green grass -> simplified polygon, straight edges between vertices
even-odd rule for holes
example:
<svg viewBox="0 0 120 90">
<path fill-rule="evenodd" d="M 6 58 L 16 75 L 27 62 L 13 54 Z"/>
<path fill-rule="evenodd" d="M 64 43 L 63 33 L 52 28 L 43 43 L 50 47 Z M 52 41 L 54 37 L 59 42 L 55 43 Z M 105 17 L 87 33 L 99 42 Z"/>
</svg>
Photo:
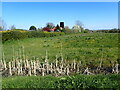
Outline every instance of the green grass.
<svg viewBox="0 0 120 90">
<path fill-rule="evenodd" d="M 55 77 L 51 76 L 47 76 L 41 77 L 43 76 L 18 76 L 3 78 L 2 83 L 2 88 L 120 88 L 119 84 L 120 82 L 120 76 L 119 74 L 117 75 L 87 75 L 89 76 L 85 75 L 79 75 L 69 76 Z"/>
<path fill-rule="evenodd" d="M 22 57 L 23 53 L 23 49 L 24 50 L 24 54 L 29 60 L 33 60 L 37 59 L 41 60 L 41 61 L 45 59 L 46 50 L 48 51 L 48 55 L 49 61 L 51 61 L 55 60 L 55 57 L 57 54 L 59 59 L 62 52 L 64 59 L 71 61 L 75 59 L 82 62 L 82 65 L 89 65 L 98 66 L 100 62 L 101 58 L 103 60 L 102 65 L 105 67 L 109 66 L 116 62 L 118 58 L 118 47 L 120 43 L 118 43 L 118 34 L 116 33 L 81 33 L 79 34 L 75 34 L 60 36 L 53 37 L 35 38 L 28 38 L 17 41 L 8 41 L 3 44 L 3 50 L 5 55 L 5 59 L 8 63 L 8 61 L 12 61 L 12 58 L 18 58 Z M 5 78 L 2 78 L 2 87 L 5 88 L 120 88 L 119 84 L 120 82 L 120 75 L 112 74 L 114 75 L 111 74 L 107 75 L 81 75 L 65 76 L 59 77 L 47 76 L 41 77 L 43 76 L 13 76 Z M 24 46 L 24 49 L 21 47 Z M 62 49 L 61 47 L 62 44 Z"/>
<path fill-rule="evenodd" d="M 19 55 L 20 54 L 19 51 L 20 50 L 22 50 L 22 48 L 21 46 L 24 46 L 24 53 L 27 58 L 31 60 L 33 60 L 36 58 L 38 58 L 40 60 L 44 60 L 45 56 L 46 50 L 48 51 L 48 57 L 50 61 L 54 60 L 56 55 L 58 55 L 59 58 L 62 52 L 64 59 L 69 60 L 69 61 L 74 59 L 79 61 L 81 60 L 83 64 L 87 64 L 88 65 L 92 63 L 92 64 L 97 65 L 100 63 L 100 59 L 104 60 L 103 61 L 103 65 L 105 66 L 108 65 L 115 63 L 118 58 L 118 34 L 116 33 L 81 33 L 79 34 L 75 34 L 60 36 L 55 37 L 35 38 L 29 38 L 17 41 L 8 41 L 3 44 L 3 50 L 5 54 L 5 57 L 6 61 L 11 61 L 13 56 L 13 46 L 14 48 L 14 55 L 15 59 L 16 57 L 20 58 Z M 62 44 L 62 48 L 61 50 L 61 46 Z M 22 53 L 22 51 L 21 51 L 21 55 Z"/>
</svg>

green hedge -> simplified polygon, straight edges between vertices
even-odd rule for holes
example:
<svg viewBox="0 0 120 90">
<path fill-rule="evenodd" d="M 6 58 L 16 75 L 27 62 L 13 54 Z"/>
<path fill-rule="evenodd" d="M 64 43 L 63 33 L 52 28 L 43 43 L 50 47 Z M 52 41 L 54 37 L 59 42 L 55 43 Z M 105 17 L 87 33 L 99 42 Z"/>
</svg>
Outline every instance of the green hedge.
<svg viewBox="0 0 120 90">
<path fill-rule="evenodd" d="M 49 37 L 60 36 L 66 34 L 63 32 L 42 32 L 34 31 L 30 31 L 16 30 L 9 30 L 11 31 L 6 31 L 2 32 L 2 40 L 3 44 L 5 41 L 14 40 L 18 40 L 26 38 L 33 38 L 36 37 L 34 38 L 45 37 Z"/>
<path fill-rule="evenodd" d="M 36 37 L 51 37 L 64 35 L 66 33 L 60 32 L 43 32 L 31 31 L 32 32 L 27 32 L 29 33 L 28 36 L 29 38 Z"/>
<path fill-rule="evenodd" d="M 10 40 L 17 40 L 21 39 L 29 37 L 28 36 L 28 35 L 25 31 L 24 33 L 19 31 L 5 31 L 7 32 L 2 32 L 2 41 L 4 42 Z"/>
</svg>

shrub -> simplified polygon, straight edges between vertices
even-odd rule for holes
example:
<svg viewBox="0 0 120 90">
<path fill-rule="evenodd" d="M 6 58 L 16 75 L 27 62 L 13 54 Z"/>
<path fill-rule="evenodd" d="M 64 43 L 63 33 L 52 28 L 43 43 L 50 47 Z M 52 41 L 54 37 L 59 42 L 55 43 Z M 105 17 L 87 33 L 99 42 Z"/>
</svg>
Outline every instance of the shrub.
<svg viewBox="0 0 120 90">
<path fill-rule="evenodd" d="M 32 26 L 28 29 L 31 30 L 35 30 L 36 31 L 37 30 L 35 26 Z"/>
<path fill-rule="evenodd" d="M 49 37 L 60 36 L 66 34 L 63 32 L 42 32 L 34 31 L 30 31 L 16 30 L 12 30 L 8 31 L 2 32 L 2 40 L 3 44 L 5 41 L 12 40 L 18 40 L 26 38 L 33 38 L 36 37 L 34 38 L 45 37 Z"/>
<path fill-rule="evenodd" d="M 73 33 L 73 30 L 68 29 L 64 29 L 63 32 L 66 34 Z"/>
<path fill-rule="evenodd" d="M 17 40 L 21 39 L 26 38 L 28 37 L 27 33 L 23 31 L 22 33 L 22 31 L 12 30 L 11 31 L 7 31 L 2 33 L 2 41 L 4 42 L 10 40 Z"/>
<path fill-rule="evenodd" d="M 87 33 L 89 32 L 86 30 L 82 32 Z"/>
</svg>

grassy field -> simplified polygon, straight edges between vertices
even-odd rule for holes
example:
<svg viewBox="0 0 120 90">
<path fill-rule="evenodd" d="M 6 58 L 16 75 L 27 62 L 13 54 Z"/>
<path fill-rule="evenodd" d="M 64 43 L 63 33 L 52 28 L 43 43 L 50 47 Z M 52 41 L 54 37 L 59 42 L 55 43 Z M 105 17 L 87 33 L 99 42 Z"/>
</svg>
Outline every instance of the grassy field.
<svg viewBox="0 0 120 90">
<path fill-rule="evenodd" d="M 118 34 L 116 33 L 81 33 L 79 34 L 75 34 L 60 36 L 55 37 L 33 38 L 29 38 L 17 41 L 8 41 L 3 44 L 4 57 L 7 62 L 13 60 L 12 58 L 18 58 L 18 59 L 22 58 L 22 55 L 25 55 L 29 60 L 33 60 L 37 59 L 40 60 L 44 60 L 45 58 L 46 51 L 47 49 L 49 61 L 51 61 L 55 59 L 57 54 L 58 58 L 60 58 L 62 52 L 64 59 L 71 61 L 69 60 L 74 60 L 74 59 L 82 62 L 82 64 L 90 64 L 97 65 L 99 64 L 101 59 L 103 60 L 102 65 L 104 66 L 108 65 L 108 66 L 114 63 L 116 63 L 116 61 L 118 58 Z"/>
<path fill-rule="evenodd" d="M 15 60 L 26 60 L 23 58 L 27 58 L 29 61 L 33 60 L 39 60 L 40 62 L 45 60 L 46 52 L 47 50 L 48 60 L 50 62 L 55 61 L 57 54 L 58 59 L 62 60 L 61 59 L 61 55 L 63 55 L 63 59 L 70 62 L 74 61 L 72 60 L 81 61 L 81 66 L 86 68 L 86 67 L 90 66 L 90 68 L 94 66 L 99 66 L 101 62 L 102 67 L 110 67 L 114 64 L 119 63 L 117 62 L 118 56 L 118 34 L 116 33 L 80 33 L 78 34 L 72 34 L 60 36 L 53 37 L 33 38 L 28 38 L 19 40 L 11 41 L 6 41 L 3 45 L 3 59 L 7 62 Z M 75 73 L 72 75 L 56 77 L 48 75 L 44 76 L 19 76 L 3 77 L 2 80 L 2 88 L 120 88 L 119 84 L 120 82 L 120 76 L 119 74 L 99 75 L 79 75 Z M 7 65 L 7 69 L 6 71 L 10 69 Z"/>
<path fill-rule="evenodd" d="M 3 78 L 2 83 L 2 88 L 105 88 L 109 89 L 112 88 L 116 89 L 117 87 L 119 90 L 120 86 L 119 87 L 120 79 L 120 75 L 115 75 L 116 74 L 112 75 L 89 75 L 91 76 L 82 75 L 66 76 L 59 77 L 47 76 L 41 77 L 43 76 L 30 76 L 32 77 L 26 76 L 21 76 L 13 77 Z"/>
</svg>

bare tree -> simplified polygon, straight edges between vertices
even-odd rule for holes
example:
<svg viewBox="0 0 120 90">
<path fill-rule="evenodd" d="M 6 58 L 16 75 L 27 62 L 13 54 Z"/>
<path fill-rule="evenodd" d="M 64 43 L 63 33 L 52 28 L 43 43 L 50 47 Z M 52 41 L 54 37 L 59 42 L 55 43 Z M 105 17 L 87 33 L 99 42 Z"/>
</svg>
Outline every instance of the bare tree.
<svg viewBox="0 0 120 90">
<path fill-rule="evenodd" d="M 75 24 L 81 27 L 85 26 L 84 25 L 81 21 L 77 20 Z"/>
<path fill-rule="evenodd" d="M 46 27 L 53 28 L 54 26 L 55 25 L 51 22 L 48 22 L 46 25 Z"/>
<path fill-rule="evenodd" d="M 0 26 L 0 31 L 3 30 L 2 26 Z"/>
<path fill-rule="evenodd" d="M 15 25 L 13 25 L 9 28 L 12 30 L 16 29 Z"/>
<path fill-rule="evenodd" d="M 0 30 L 6 30 L 7 29 L 7 25 L 4 20 L 0 17 Z"/>
<path fill-rule="evenodd" d="M 1 17 L 0 20 L 0 30 L 3 30 L 2 21 Z"/>
<path fill-rule="evenodd" d="M 65 26 L 65 29 L 69 29 L 69 27 L 67 26 Z"/>
</svg>

